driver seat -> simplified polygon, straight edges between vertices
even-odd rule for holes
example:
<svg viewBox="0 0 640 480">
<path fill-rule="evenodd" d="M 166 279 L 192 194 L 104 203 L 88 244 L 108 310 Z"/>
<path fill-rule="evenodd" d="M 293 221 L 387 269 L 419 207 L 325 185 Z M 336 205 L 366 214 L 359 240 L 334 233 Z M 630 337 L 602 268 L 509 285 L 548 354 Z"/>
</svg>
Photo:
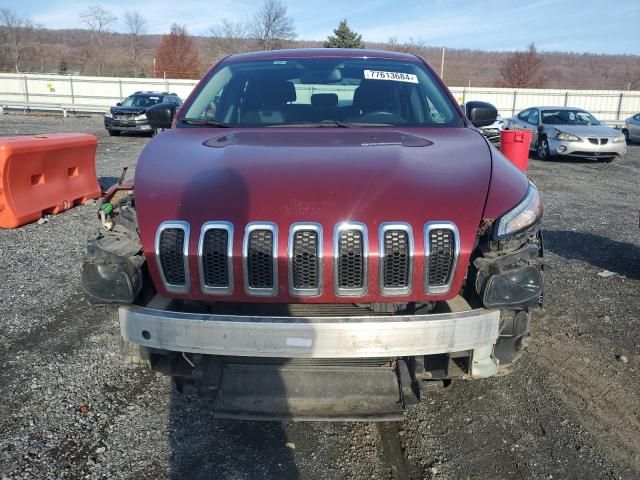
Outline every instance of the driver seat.
<svg viewBox="0 0 640 480">
<path fill-rule="evenodd" d="M 396 109 L 397 103 L 395 99 L 397 91 L 394 87 L 394 83 L 390 81 L 374 80 L 368 80 L 366 79 L 361 82 L 359 87 L 354 91 L 353 105 L 354 109 L 362 115 L 374 112 L 383 112 L 396 113 Z"/>
</svg>

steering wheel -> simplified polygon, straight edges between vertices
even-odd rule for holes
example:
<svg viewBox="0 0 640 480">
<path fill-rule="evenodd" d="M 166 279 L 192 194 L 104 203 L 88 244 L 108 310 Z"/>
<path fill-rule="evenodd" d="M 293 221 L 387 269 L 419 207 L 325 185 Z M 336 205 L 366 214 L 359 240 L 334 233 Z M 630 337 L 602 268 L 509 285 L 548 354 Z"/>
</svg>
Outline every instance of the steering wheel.
<svg viewBox="0 0 640 480">
<path fill-rule="evenodd" d="M 386 111 L 375 111 L 364 114 L 360 117 L 360 121 L 365 122 L 392 123 L 403 123 L 406 121 L 402 117 L 394 113 Z"/>
</svg>

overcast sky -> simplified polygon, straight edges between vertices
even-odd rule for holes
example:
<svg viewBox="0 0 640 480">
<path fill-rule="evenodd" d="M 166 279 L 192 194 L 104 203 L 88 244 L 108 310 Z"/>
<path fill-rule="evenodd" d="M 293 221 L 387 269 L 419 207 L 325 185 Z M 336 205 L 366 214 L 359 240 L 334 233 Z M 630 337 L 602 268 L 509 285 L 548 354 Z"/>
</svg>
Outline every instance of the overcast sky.
<svg viewBox="0 0 640 480">
<path fill-rule="evenodd" d="M 334 29 L 342 18 L 346 18 L 353 29 L 362 34 L 364 41 L 385 41 L 390 37 L 397 37 L 401 42 L 411 38 L 423 40 L 427 45 L 488 50 L 508 50 L 523 49 L 533 40 L 540 50 L 584 52 L 640 54 L 640 0 L 601 1 L 597 0 L 528 0 L 513 1 L 507 0 L 455 1 L 433 0 L 288 0 L 289 14 L 293 19 L 299 39 L 322 40 Z M 121 18 L 125 10 L 139 10 L 148 20 L 148 33 L 166 33 L 173 22 L 184 24 L 191 34 L 204 34 L 222 18 L 238 21 L 248 20 L 263 0 L 152 0 L 100 0 L 99 4 Z M 0 7 L 11 9 L 48 28 L 82 28 L 77 17 L 92 1 L 66 0 L 0 0 Z M 124 31 L 124 25 L 119 21 L 113 30 Z"/>
</svg>

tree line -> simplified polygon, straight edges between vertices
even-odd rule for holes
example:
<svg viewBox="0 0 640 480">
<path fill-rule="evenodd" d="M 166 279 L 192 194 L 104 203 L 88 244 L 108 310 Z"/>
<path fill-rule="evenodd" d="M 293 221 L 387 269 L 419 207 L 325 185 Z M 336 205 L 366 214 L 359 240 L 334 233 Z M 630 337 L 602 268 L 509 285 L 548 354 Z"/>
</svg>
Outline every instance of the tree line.
<svg viewBox="0 0 640 480">
<path fill-rule="evenodd" d="M 244 23 L 222 18 L 203 36 L 191 36 L 185 25 L 173 24 L 167 34 L 161 36 L 148 34 L 148 23 L 143 14 L 135 10 L 125 11 L 121 19 L 100 5 L 92 5 L 78 14 L 78 22 L 85 28 L 81 30 L 49 30 L 8 9 L 0 9 L 0 71 L 28 72 L 145 77 L 189 78 L 197 79 L 217 60 L 228 54 L 293 47 L 365 48 L 362 36 L 350 28 L 345 18 L 324 42 L 298 40 L 294 23 L 283 0 L 266 0 Z M 448 50 L 444 72 L 445 82 L 453 85 L 519 87 L 640 89 L 640 63 L 637 56 L 558 53 L 540 53 L 532 42 L 526 50 L 508 53 L 465 50 Z M 431 61 L 434 66 L 440 65 L 441 49 L 427 46 L 423 40 L 411 38 L 403 43 L 393 36 L 383 43 L 366 42 L 368 48 L 417 53 Z M 119 19 L 124 26 L 124 33 L 115 33 L 113 29 Z"/>
</svg>

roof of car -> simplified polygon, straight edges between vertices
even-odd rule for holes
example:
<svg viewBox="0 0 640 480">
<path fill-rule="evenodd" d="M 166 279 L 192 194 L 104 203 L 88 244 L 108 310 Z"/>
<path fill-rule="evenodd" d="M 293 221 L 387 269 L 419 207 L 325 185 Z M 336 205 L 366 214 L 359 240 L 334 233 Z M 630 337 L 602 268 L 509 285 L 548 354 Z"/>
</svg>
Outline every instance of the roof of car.
<svg viewBox="0 0 640 480">
<path fill-rule="evenodd" d="M 289 49 L 253 52 L 233 55 L 227 57 L 226 61 L 246 61 L 285 58 L 370 58 L 393 59 L 408 61 L 419 61 L 418 57 L 414 54 L 389 51 L 358 49 L 324 48 L 309 48 L 307 49 Z"/>
<path fill-rule="evenodd" d="M 579 110 L 583 111 L 584 109 L 578 107 L 558 106 L 537 106 L 533 107 L 528 107 L 530 108 L 534 108 L 543 110 L 547 109 L 554 110 Z"/>
<path fill-rule="evenodd" d="M 133 95 L 140 95 L 145 96 L 143 95 L 151 96 L 149 95 L 158 96 L 171 95 L 175 95 L 175 93 L 166 92 L 146 91 L 137 91 L 132 94 Z"/>
</svg>

